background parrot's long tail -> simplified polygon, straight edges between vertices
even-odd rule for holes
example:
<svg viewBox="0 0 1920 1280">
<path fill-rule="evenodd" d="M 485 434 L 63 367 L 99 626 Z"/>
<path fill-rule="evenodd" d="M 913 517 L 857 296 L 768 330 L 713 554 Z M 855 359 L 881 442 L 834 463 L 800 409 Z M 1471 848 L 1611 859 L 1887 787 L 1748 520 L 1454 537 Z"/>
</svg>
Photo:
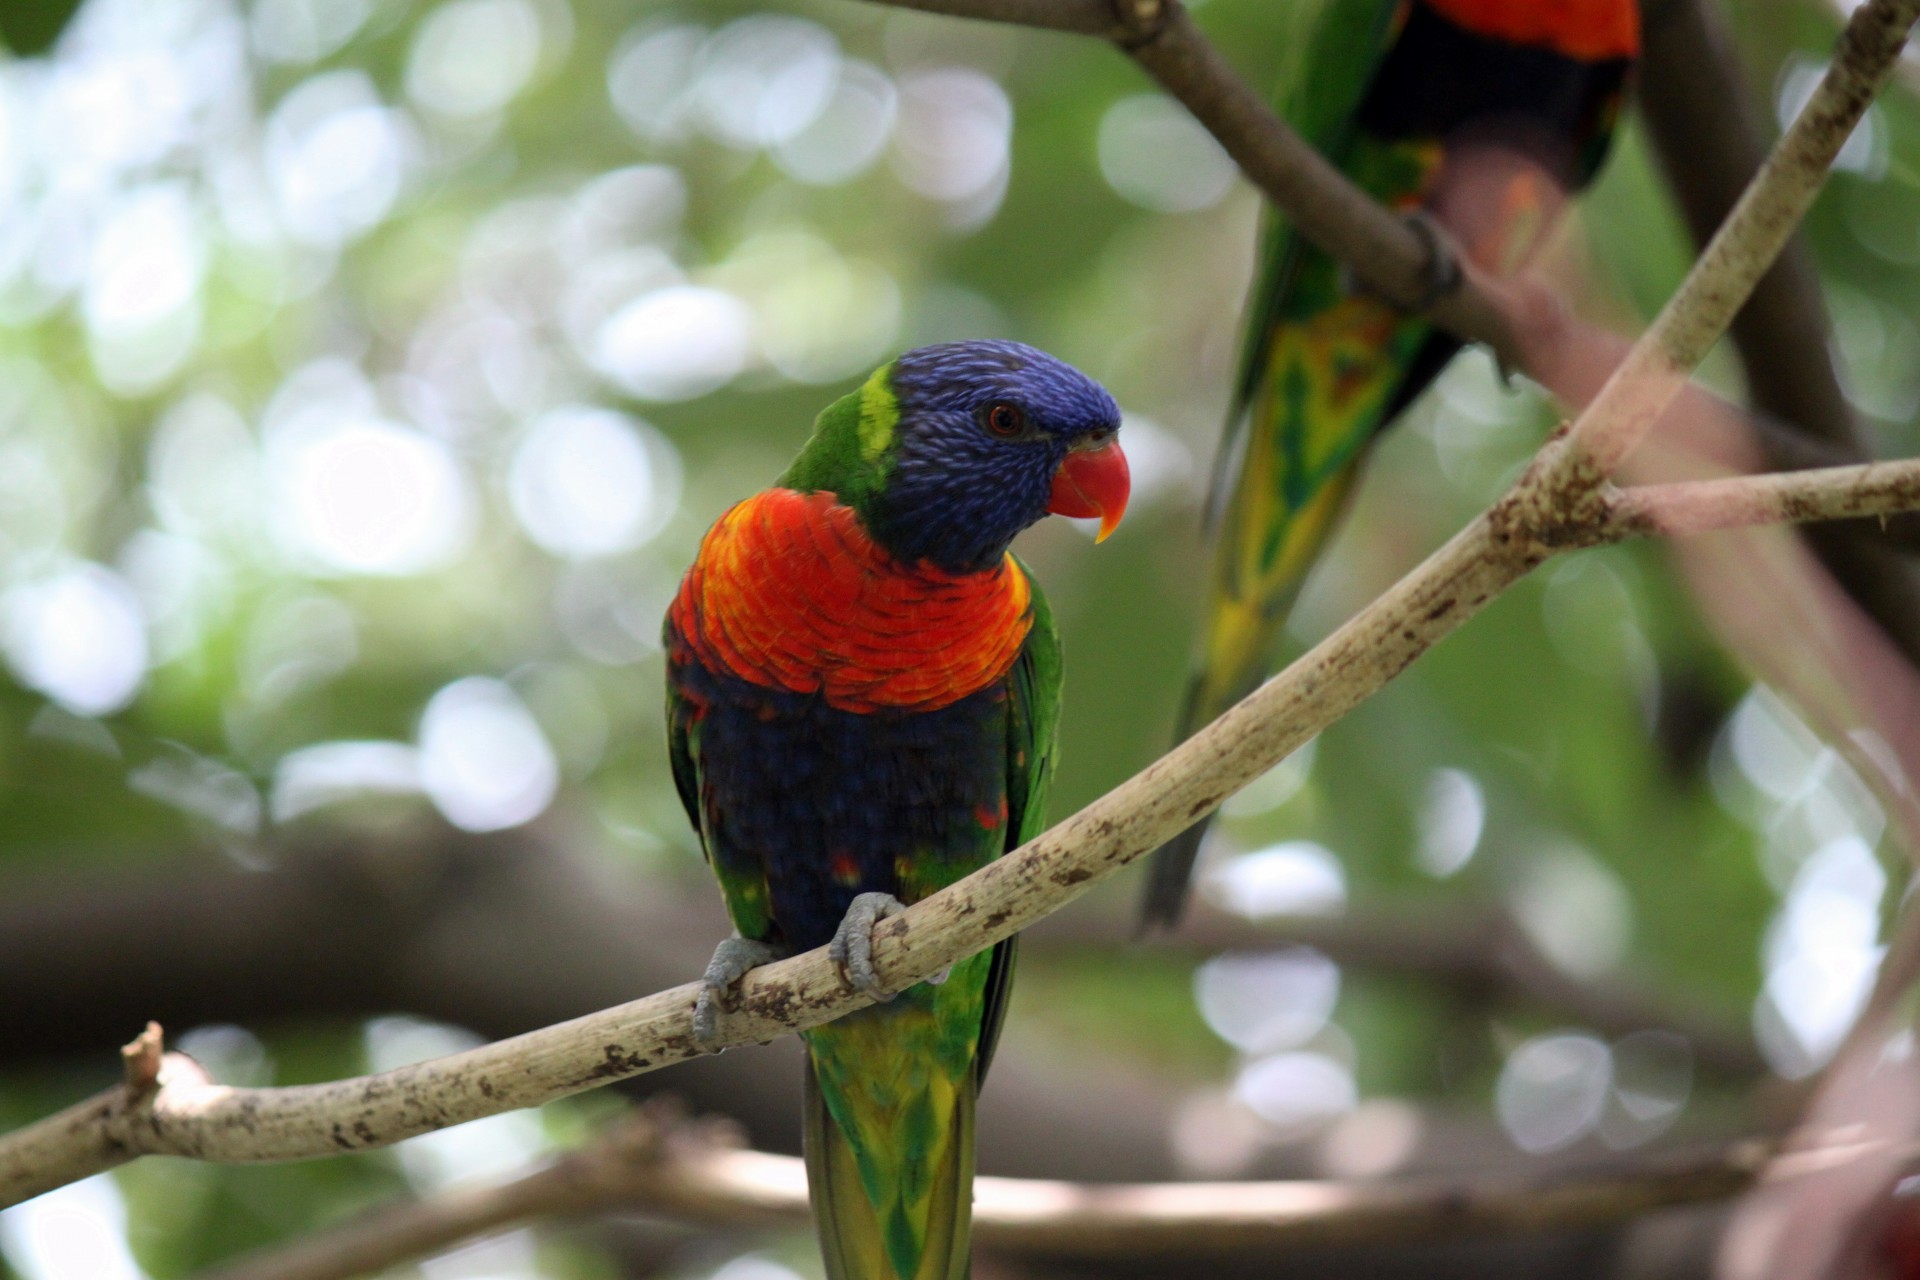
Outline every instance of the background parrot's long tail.
<svg viewBox="0 0 1920 1280">
<path fill-rule="evenodd" d="M 1262 490 L 1237 495 L 1216 537 L 1220 540 L 1203 649 L 1176 727 L 1175 742 L 1183 741 L 1256 688 L 1267 673 L 1279 632 L 1301 585 L 1332 531 L 1363 461 L 1364 451 L 1353 455 L 1303 504 L 1290 508 Z M 1140 908 L 1139 932 L 1175 928 L 1183 912 L 1195 864 L 1211 820 L 1209 815 L 1167 842 L 1152 856 Z M 1239 545 L 1246 542 L 1248 530 L 1254 530 L 1259 542 Z"/>
<path fill-rule="evenodd" d="M 804 1106 L 804 1143 L 811 1200 L 828 1280 L 967 1280 L 973 1178 L 976 1087 L 970 1062 L 954 1077 L 938 1069 L 937 1054 L 914 1051 L 913 1043 L 939 1036 L 930 1000 L 916 1000 L 920 993 L 939 990 L 922 986 L 901 994 L 894 1003 L 864 1010 L 808 1033 L 809 1059 Z"/>
</svg>

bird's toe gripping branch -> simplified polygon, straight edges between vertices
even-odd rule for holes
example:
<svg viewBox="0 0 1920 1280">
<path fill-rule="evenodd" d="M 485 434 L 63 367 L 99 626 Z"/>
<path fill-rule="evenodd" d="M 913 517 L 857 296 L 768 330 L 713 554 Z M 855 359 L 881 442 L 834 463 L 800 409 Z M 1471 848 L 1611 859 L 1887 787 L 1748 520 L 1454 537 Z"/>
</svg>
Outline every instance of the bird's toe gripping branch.
<svg viewBox="0 0 1920 1280">
<path fill-rule="evenodd" d="M 785 958 L 785 952 L 774 944 L 734 936 L 718 944 L 702 977 L 702 989 L 695 1006 L 694 1030 L 697 1041 L 709 1045 L 718 1038 L 720 1017 L 736 984 L 751 969 Z"/>
<path fill-rule="evenodd" d="M 867 892 L 854 897 L 829 946 L 829 954 L 848 984 L 855 989 L 880 1001 L 891 1000 L 896 993 L 884 989 L 873 967 L 871 957 L 873 929 L 878 922 L 905 909 L 905 905 L 893 895 L 882 892 Z M 929 980 L 937 984 L 945 979 L 947 973 L 943 972 Z"/>
<path fill-rule="evenodd" d="M 1416 209 L 1401 214 L 1400 219 L 1422 244 L 1425 260 L 1419 292 L 1411 297 L 1394 297 L 1370 285 L 1357 274 L 1351 264 L 1343 263 L 1339 269 L 1343 291 L 1350 294 L 1377 298 L 1410 315 L 1422 315 L 1462 287 L 1465 277 L 1459 255 L 1445 229 L 1427 211 Z"/>
</svg>

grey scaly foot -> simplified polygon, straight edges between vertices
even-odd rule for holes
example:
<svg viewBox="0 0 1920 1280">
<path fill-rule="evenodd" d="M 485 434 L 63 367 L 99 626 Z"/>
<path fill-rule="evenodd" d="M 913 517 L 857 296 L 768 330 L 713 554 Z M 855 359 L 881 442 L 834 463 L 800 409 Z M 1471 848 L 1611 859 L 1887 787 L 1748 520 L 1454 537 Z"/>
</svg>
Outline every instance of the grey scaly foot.
<svg viewBox="0 0 1920 1280">
<path fill-rule="evenodd" d="M 717 946 L 702 979 L 702 990 L 698 998 L 694 1014 L 694 1032 L 697 1040 L 705 1046 L 717 1039 L 719 1019 L 735 985 L 750 970 L 784 957 L 784 952 L 773 944 L 733 936 Z"/>
<path fill-rule="evenodd" d="M 881 920 L 904 910 L 904 904 L 893 895 L 881 892 L 867 892 L 855 897 L 829 945 L 830 957 L 852 987 L 881 1001 L 892 1000 L 894 993 L 883 989 L 871 961 L 872 934 L 874 926 Z"/>
</svg>

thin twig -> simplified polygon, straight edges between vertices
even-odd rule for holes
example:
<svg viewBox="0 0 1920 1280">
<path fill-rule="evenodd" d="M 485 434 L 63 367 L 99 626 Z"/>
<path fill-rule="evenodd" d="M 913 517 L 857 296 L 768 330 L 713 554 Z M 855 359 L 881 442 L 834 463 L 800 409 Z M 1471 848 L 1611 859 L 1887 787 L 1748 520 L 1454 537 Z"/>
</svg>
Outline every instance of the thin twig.
<svg viewBox="0 0 1920 1280">
<path fill-rule="evenodd" d="M 1584 1228 L 1628 1219 L 1650 1210 L 1725 1200 L 1749 1186 L 1774 1149 L 1767 1141 L 1749 1140 L 1710 1149 L 1645 1155 L 1600 1167 L 1459 1179 L 1424 1177 L 1386 1180 L 1128 1184 L 1093 1184 L 983 1176 L 976 1180 L 973 1222 L 978 1245 L 1002 1255 L 1083 1261 L 1163 1255 L 1190 1261 L 1259 1255 L 1301 1246 L 1417 1241 L 1487 1234 Z M 456 1189 L 383 1209 L 359 1220 L 203 1274 L 196 1280 L 347 1280 L 414 1260 L 474 1238 L 558 1218 L 580 1219 L 622 1211 L 707 1228 L 793 1228 L 808 1221 L 805 1167 L 799 1159 L 743 1150 L 660 1126 L 652 1109 L 616 1127 L 606 1138 L 512 1181 L 488 1187 Z"/>
<path fill-rule="evenodd" d="M 1870 0 L 1855 11 L 1842 37 L 1836 57 L 1813 94 L 1691 269 L 1687 282 L 1667 303 L 1560 445 L 1528 483 L 1541 501 L 1565 511 L 1571 503 L 1594 493 L 1679 394 L 1692 371 L 1725 330 L 1786 243 L 1825 182 L 1832 163 L 1862 115 L 1891 74 L 1920 10 L 1920 0 Z"/>
<path fill-rule="evenodd" d="M 1600 528 L 1581 531 L 1609 541 L 1642 536 L 1677 536 L 1765 524 L 1814 522 L 1880 516 L 1920 509 L 1920 460 L 1900 460 L 1810 471 L 1640 486 L 1608 491 L 1606 498 L 1607 515 Z"/>
<path fill-rule="evenodd" d="M 1715 0 L 1653 0 L 1642 5 L 1646 39 L 1635 95 L 1663 170 L 1696 245 L 1710 241 L 1764 161 L 1771 124 L 1760 115 L 1737 54 L 1722 6 Z M 1818 278 L 1802 236 L 1790 240 L 1731 323 L 1729 333 L 1737 349 L 1755 409 L 1791 425 L 1803 437 L 1855 454 L 1811 464 L 1795 453 L 1781 458 L 1773 450 L 1791 443 L 1759 436 L 1773 470 L 1869 460 L 1851 407 L 1840 386 L 1829 345 L 1830 328 Z"/>
<path fill-rule="evenodd" d="M 1263 190 L 1309 240 L 1347 265 L 1373 293 L 1418 310 L 1464 340 L 1486 343 L 1508 367 L 1524 368 L 1525 353 L 1510 318 L 1511 305 L 1497 285 L 1466 260 L 1418 232 L 1358 188 L 1295 131 L 1234 70 L 1216 46 L 1205 37 L 1178 0 L 876 0 L 892 6 L 1101 36 L 1114 42 L 1205 125 L 1251 181 Z"/>
<path fill-rule="evenodd" d="M 1696 246 L 1707 243 L 1763 162 L 1772 123 L 1764 118 L 1737 54 L 1725 6 L 1717 0 L 1656 0 L 1643 4 L 1645 40 L 1637 93 L 1640 113 Z M 1739 355 L 1753 413 L 1751 440 L 1770 471 L 1868 462 L 1873 455 L 1837 375 L 1829 321 L 1818 276 L 1803 235 L 1793 236 L 1732 322 L 1730 336 Z M 1914 665 L 1920 665 L 1920 575 L 1908 557 L 1920 541 L 1920 521 L 1906 517 L 1892 523 L 1835 525 L 1805 531 L 1808 544 L 1828 571 Z M 1841 23 L 1847 19 L 1853 0 L 1835 0 Z M 1899 62 L 1910 74 L 1913 60 L 1903 57 Z M 1821 449 L 1841 456 L 1813 457 Z M 1735 469 L 1757 469 L 1750 461 Z"/>
</svg>

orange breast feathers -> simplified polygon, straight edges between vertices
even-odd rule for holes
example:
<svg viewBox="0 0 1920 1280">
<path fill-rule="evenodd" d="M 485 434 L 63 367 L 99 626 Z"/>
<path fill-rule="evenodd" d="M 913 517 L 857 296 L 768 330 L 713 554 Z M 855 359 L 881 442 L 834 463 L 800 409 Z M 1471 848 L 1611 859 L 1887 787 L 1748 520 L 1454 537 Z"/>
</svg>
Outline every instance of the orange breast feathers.
<svg viewBox="0 0 1920 1280">
<path fill-rule="evenodd" d="M 1013 665 L 1031 627 L 1031 588 L 1011 555 L 989 571 L 955 576 L 923 563 L 902 565 L 871 540 L 852 511 L 829 494 L 772 489 L 738 503 L 709 530 L 670 610 L 674 629 L 704 665 L 753 683 L 798 693 L 821 693 L 833 707 L 861 713 L 884 708 L 932 710 L 947 706 L 1002 679 Z"/>
<path fill-rule="evenodd" d="M 1542 46 L 1587 63 L 1636 56 L 1639 49 L 1639 17 L 1637 0 L 1425 0 L 1430 6 L 1457 24 L 1477 34 L 1522 45 Z"/>
</svg>

